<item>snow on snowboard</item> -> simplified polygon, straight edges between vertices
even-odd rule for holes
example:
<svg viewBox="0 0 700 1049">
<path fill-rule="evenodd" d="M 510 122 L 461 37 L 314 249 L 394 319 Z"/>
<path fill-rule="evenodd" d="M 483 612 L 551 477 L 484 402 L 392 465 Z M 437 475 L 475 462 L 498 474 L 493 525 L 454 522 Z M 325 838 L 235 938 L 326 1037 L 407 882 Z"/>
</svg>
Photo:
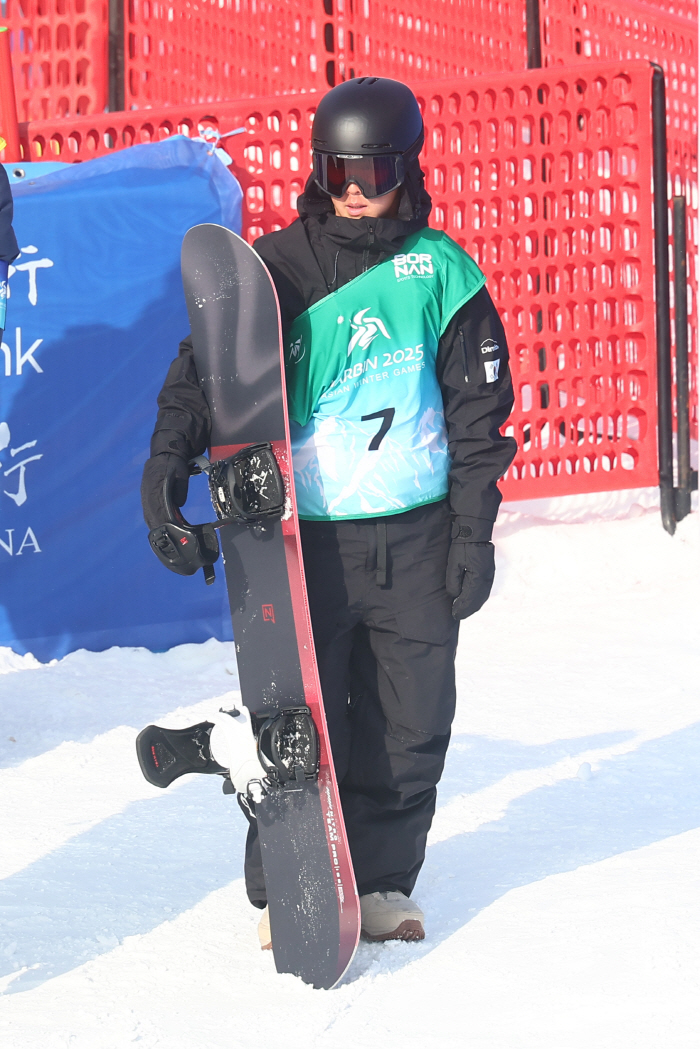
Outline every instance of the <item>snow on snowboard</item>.
<svg viewBox="0 0 700 1049">
<path fill-rule="evenodd" d="M 315 987 L 330 988 L 342 977 L 353 957 L 359 937 L 359 906 L 331 754 L 314 651 L 303 570 L 289 443 L 279 311 L 274 285 L 261 259 L 239 236 L 216 224 L 201 224 L 188 231 L 182 247 L 182 272 L 198 376 L 211 412 L 211 466 L 202 456 L 196 461 L 207 473 L 218 520 L 212 525 L 191 526 L 164 492 L 171 519 L 150 533 L 151 546 L 162 561 L 179 574 L 193 574 L 200 566 L 210 582 L 218 550 L 215 527 L 219 532 L 234 633 L 242 700 L 251 717 L 223 710 L 210 721 L 183 731 L 149 726 L 138 737 L 137 754 L 147 780 L 163 787 L 185 772 L 230 773 L 224 791 L 242 790 L 257 817 L 270 916 L 273 952 L 277 971 L 294 973 Z"/>
</svg>

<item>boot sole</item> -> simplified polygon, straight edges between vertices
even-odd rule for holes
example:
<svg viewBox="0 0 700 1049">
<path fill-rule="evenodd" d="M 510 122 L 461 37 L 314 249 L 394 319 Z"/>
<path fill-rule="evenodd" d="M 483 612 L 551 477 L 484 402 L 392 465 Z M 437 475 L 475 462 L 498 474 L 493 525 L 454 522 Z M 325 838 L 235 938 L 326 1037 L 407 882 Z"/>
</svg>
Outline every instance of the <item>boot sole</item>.
<svg viewBox="0 0 700 1049">
<path fill-rule="evenodd" d="M 362 929 L 362 935 L 365 940 L 372 942 L 384 942 L 390 940 L 401 940 L 406 942 L 423 940 L 425 936 L 423 925 L 419 920 L 403 920 L 395 930 L 387 933 L 373 935 Z"/>
<path fill-rule="evenodd" d="M 372 942 L 383 942 L 391 940 L 400 940 L 405 942 L 420 941 L 425 938 L 425 933 L 421 922 L 417 920 L 404 920 L 394 931 L 384 934 L 372 935 L 363 930 L 362 933 L 363 939 Z M 261 943 L 261 950 L 272 950 L 272 945 L 271 941 L 265 944 Z"/>
</svg>

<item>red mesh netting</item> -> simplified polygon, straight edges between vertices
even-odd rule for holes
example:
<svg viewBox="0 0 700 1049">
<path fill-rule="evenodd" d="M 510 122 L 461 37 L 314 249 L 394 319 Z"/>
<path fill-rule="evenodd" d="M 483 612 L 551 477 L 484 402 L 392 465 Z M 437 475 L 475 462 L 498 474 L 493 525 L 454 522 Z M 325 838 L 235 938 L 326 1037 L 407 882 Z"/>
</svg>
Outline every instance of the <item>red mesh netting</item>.
<svg viewBox="0 0 700 1049">
<path fill-rule="evenodd" d="M 650 65 L 643 61 L 574 68 L 556 67 L 513 74 L 414 85 L 424 109 L 427 137 L 423 162 L 434 203 L 431 225 L 445 229 L 468 249 L 488 275 L 488 286 L 503 316 L 510 345 L 517 400 L 509 425 L 519 440 L 519 453 L 503 484 L 508 499 L 654 485 L 658 480 L 655 425 L 655 337 L 651 170 Z M 36 123 L 26 129 L 25 148 L 32 158 L 84 159 L 135 143 L 160 139 L 178 131 L 191 136 L 208 126 L 223 133 L 244 125 L 246 134 L 222 140 L 245 192 L 244 234 L 249 240 L 292 221 L 297 197 L 310 170 L 309 131 L 316 103 L 312 95 L 281 97 L 82 118 L 62 125 Z M 697 327 L 693 299 L 690 327 Z"/>
<path fill-rule="evenodd" d="M 19 120 L 53 119 L 103 111 L 107 100 L 107 30 L 108 0 L 4 0 L 0 6 L 0 25 L 8 26 L 11 33 L 12 62 Z"/>
<path fill-rule="evenodd" d="M 697 267 L 698 225 L 698 4 L 692 0 L 671 3 L 664 0 L 625 0 L 624 4 L 600 2 L 583 4 L 577 0 L 540 0 L 543 65 L 549 66 L 617 59 L 648 59 L 663 67 L 666 84 L 669 196 L 685 196 L 688 210 L 688 287 L 691 310 L 689 329 L 691 436 L 698 438 L 698 393 L 696 383 L 698 371 L 697 327 L 694 304 L 698 291 Z M 675 324 L 672 316 L 671 330 L 675 360 Z M 675 388 L 672 399 L 676 413 Z"/>
<path fill-rule="evenodd" d="M 167 5 L 149 0 L 129 0 L 126 10 L 126 108 L 200 102 L 294 92 L 323 91 L 341 80 L 367 73 L 413 80 L 526 67 L 525 8 L 521 0 L 455 0 L 447 6 L 442 0 L 427 0 L 394 6 L 372 0 L 196 0 L 186 5 Z"/>
</svg>

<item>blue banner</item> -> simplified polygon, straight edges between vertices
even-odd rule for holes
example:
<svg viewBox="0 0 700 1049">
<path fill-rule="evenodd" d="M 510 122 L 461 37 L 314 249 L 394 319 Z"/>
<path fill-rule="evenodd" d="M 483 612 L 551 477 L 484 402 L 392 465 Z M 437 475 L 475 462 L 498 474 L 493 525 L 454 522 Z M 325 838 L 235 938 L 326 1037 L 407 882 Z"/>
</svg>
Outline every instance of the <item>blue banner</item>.
<svg viewBox="0 0 700 1049">
<path fill-rule="evenodd" d="M 10 267 L 7 319 L 0 356 L 0 643 L 47 660 L 81 647 L 97 650 L 121 644 L 164 649 L 180 643 L 232 637 L 221 567 L 215 585 L 206 588 L 202 574 L 187 579 L 168 572 L 149 550 L 138 488 L 157 409 L 156 397 L 179 342 L 189 331 L 179 267 L 181 240 L 190 226 L 211 221 L 240 232 L 241 191 L 237 182 L 205 144 L 178 137 L 162 143 L 138 146 L 14 185 L 15 231 L 22 252 Z M 193 522 L 213 519 L 203 480 L 198 479 L 185 513 Z"/>
</svg>

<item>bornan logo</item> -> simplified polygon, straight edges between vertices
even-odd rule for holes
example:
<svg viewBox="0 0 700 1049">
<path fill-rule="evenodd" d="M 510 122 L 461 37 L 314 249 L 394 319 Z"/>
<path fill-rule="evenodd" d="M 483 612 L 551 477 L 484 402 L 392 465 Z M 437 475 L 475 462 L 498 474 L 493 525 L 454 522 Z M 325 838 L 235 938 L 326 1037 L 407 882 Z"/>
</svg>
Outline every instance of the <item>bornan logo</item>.
<svg viewBox="0 0 700 1049">
<path fill-rule="evenodd" d="M 393 261 L 396 279 L 401 279 L 414 276 L 421 277 L 428 277 L 433 276 L 434 270 L 432 258 L 432 254 L 422 253 L 408 253 L 404 254 L 398 254 L 393 257 Z"/>
<path fill-rule="evenodd" d="M 351 326 L 355 333 L 348 344 L 347 354 L 349 357 L 356 348 L 367 349 L 376 338 L 381 334 L 388 339 L 391 338 L 382 320 L 377 317 L 365 317 L 371 307 L 368 307 L 357 312 L 351 322 Z"/>
<path fill-rule="evenodd" d="M 303 358 L 305 354 L 305 347 L 302 347 L 302 337 L 299 337 L 298 339 L 290 344 L 289 351 L 289 358 L 292 364 L 298 364 Z"/>
</svg>

